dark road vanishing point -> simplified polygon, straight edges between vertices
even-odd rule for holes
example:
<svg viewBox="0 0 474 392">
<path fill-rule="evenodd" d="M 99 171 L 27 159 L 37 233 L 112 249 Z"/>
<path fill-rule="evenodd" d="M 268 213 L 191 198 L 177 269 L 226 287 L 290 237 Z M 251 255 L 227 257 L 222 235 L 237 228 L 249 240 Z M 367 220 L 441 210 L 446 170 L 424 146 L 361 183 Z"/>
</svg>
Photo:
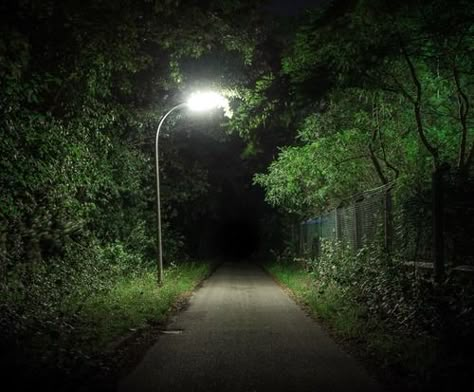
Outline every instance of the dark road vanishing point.
<svg viewBox="0 0 474 392">
<path fill-rule="evenodd" d="M 119 383 L 118 390 L 122 392 L 135 391 L 246 391 L 315 391 L 319 392 L 340 391 L 379 391 L 378 385 L 366 373 L 359 364 L 334 343 L 318 324 L 304 313 L 264 271 L 252 264 L 224 263 L 193 296 L 187 309 L 176 316 L 167 326 L 168 334 L 163 334 L 135 370 Z"/>
</svg>

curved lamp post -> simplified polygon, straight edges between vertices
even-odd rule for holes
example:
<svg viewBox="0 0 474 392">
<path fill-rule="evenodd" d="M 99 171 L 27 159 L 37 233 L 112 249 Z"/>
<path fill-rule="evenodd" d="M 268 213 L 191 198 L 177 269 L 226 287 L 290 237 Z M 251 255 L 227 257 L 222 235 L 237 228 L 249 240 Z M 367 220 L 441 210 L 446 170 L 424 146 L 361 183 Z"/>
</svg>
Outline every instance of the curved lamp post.
<svg viewBox="0 0 474 392">
<path fill-rule="evenodd" d="M 160 195 L 159 166 L 159 136 L 160 130 L 166 118 L 175 110 L 186 107 L 192 111 L 201 112 L 211 110 L 220 107 L 226 109 L 228 106 L 228 100 L 216 92 L 198 92 L 191 95 L 187 101 L 179 104 L 170 109 L 161 119 L 157 128 L 155 139 L 155 163 L 156 185 L 157 222 L 157 235 L 158 257 L 158 281 L 160 285 L 163 281 L 164 276 L 163 271 L 162 248 L 161 210 Z"/>
</svg>

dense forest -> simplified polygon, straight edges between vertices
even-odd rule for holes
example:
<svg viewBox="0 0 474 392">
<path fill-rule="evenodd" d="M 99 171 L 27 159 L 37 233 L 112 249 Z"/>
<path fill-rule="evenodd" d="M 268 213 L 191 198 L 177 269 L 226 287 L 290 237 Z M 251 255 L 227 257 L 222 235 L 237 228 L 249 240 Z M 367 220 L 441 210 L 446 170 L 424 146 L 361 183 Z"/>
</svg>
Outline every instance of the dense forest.
<svg viewBox="0 0 474 392">
<path fill-rule="evenodd" d="M 77 366 L 107 368 L 101 353 L 122 335 L 144 325 L 160 321 L 182 292 L 189 291 L 211 271 L 215 262 L 224 259 L 278 260 L 269 271 L 297 268 L 312 280 L 303 301 L 319 301 L 316 311 L 345 339 L 356 341 L 362 356 L 371 361 L 387 358 L 381 367 L 414 391 L 446 385 L 468 385 L 473 352 L 474 292 L 472 284 L 474 215 L 474 145 L 472 100 L 474 95 L 474 6 L 470 0 L 442 1 L 324 0 L 296 15 L 279 15 L 268 1 L 40 0 L 4 0 L 0 5 L 0 340 L 3 367 L 37 374 L 42 367 L 45 379 L 54 374 L 52 386 L 83 377 Z M 325 251 L 318 257 L 300 257 L 298 232 L 300 223 L 341 205 L 345 199 L 378 187 L 391 187 L 394 207 L 394 241 L 390 249 L 377 239 L 363 245 L 356 255 L 339 242 L 323 243 Z M 165 284 L 157 287 L 154 152 L 155 131 L 162 115 L 194 91 L 216 89 L 229 99 L 231 114 L 218 110 L 197 116 L 181 110 L 168 118 L 160 137 L 160 164 Z M 403 267 L 409 261 L 404 244 L 416 242 L 417 247 L 432 249 L 435 273 Z M 461 264 L 472 274 L 453 274 L 449 267 Z"/>
</svg>

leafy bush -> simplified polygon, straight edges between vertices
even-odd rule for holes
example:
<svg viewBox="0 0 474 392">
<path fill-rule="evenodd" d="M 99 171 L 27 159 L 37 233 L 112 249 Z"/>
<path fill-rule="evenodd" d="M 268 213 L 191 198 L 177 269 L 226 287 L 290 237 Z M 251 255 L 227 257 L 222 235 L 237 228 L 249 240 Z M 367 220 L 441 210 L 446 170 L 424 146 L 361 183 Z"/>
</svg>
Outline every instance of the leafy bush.
<svg viewBox="0 0 474 392">
<path fill-rule="evenodd" d="M 0 301 L 2 308 L 4 327 L 1 332 L 9 331 L 7 338 L 15 337 L 16 341 L 21 341 L 27 337 L 44 334 L 54 336 L 65 329 L 78 312 L 85 299 L 98 292 L 106 290 L 113 276 L 119 275 L 123 268 L 120 258 L 115 258 L 117 252 L 102 248 L 97 245 L 90 247 L 84 248 L 76 244 L 69 244 L 65 251 L 65 258 L 56 258 L 52 260 L 10 265 L 7 269 L 7 274 L 3 277 L 0 290 Z"/>
<path fill-rule="evenodd" d="M 29 364 L 38 364 L 63 370 L 72 369 L 78 361 L 83 363 L 113 340 L 150 320 L 157 320 L 165 314 L 179 294 L 190 289 L 205 276 L 209 269 L 208 264 L 174 264 L 166 272 L 166 285 L 158 288 L 156 277 L 156 268 L 140 255 L 127 249 L 123 243 L 117 242 L 102 245 L 96 241 L 90 246 L 86 247 L 74 242 L 67 243 L 64 256 L 34 263 L 12 264 L 0 282 L 0 345 L 3 349 L 3 354 L 12 352 L 29 359 Z"/>
<path fill-rule="evenodd" d="M 322 245 L 322 256 L 318 259 L 309 261 L 314 282 L 319 293 L 324 293 L 331 288 L 336 288 L 348 306 L 357 305 L 364 310 L 364 317 L 382 322 L 392 329 L 400 332 L 421 333 L 433 332 L 439 324 L 440 320 L 439 309 L 433 297 L 436 293 L 434 284 L 430 278 L 407 268 L 401 261 L 384 253 L 381 249 L 375 246 L 366 246 L 354 254 L 350 248 L 338 242 L 325 241 Z"/>
<path fill-rule="evenodd" d="M 306 303 L 319 318 L 325 320 L 339 336 L 352 339 L 363 353 L 372 359 L 376 359 L 381 370 L 388 370 L 389 384 L 406 382 L 415 390 L 434 390 L 447 390 L 453 379 L 460 385 L 471 383 L 472 365 L 474 318 L 474 287 L 452 272 L 442 284 L 436 284 L 429 273 L 422 273 L 406 266 L 397 257 L 385 255 L 381 249 L 374 246 L 365 247 L 356 254 L 343 244 L 336 242 L 323 242 L 321 258 L 305 260 L 303 265 L 283 259 L 268 264 L 267 268 L 276 278 L 289 287 L 298 298 Z M 406 390 L 405 384 L 398 389 Z M 447 387 L 440 387 L 445 382 Z"/>
</svg>

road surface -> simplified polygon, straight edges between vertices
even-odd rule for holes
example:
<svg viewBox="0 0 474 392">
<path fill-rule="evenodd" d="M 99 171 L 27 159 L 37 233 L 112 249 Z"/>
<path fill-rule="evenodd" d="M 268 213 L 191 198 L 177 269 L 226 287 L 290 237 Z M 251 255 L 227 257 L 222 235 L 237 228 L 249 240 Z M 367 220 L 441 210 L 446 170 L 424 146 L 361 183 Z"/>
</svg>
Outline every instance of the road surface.
<svg viewBox="0 0 474 392">
<path fill-rule="evenodd" d="M 252 264 L 224 263 L 192 297 L 188 308 L 176 316 L 165 329 L 170 332 L 162 335 L 133 372 L 120 382 L 118 388 L 119 392 L 218 391 L 254 392 L 267 391 L 303 391 L 330 392 L 337 391 L 366 392 L 379 390 L 376 384 L 366 373 L 358 363 L 336 345 L 317 323 L 304 313 L 264 271 Z"/>
</svg>

